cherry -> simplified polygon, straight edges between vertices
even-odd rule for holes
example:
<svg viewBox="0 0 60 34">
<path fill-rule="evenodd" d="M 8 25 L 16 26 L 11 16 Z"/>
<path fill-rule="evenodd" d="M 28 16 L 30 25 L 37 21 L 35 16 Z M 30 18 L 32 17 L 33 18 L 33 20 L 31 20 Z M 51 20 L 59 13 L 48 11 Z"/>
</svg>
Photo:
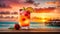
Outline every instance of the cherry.
<svg viewBox="0 0 60 34">
<path fill-rule="evenodd" d="M 26 16 L 29 16 L 30 14 L 31 13 L 27 11 L 23 14 Z"/>
<path fill-rule="evenodd" d="M 29 19 L 30 19 L 30 15 L 26 17 L 28 18 Z"/>
<path fill-rule="evenodd" d="M 25 21 L 27 19 L 23 18 L 22 17 L 22 21 Z"/>
<path fill-rule="evenodd" d="M 28 14 L 25 14 L 25 16 L 28 16 Z"/>
<path fill-rule="evenodd" d="M 30 12 L 28 11 L 25 13 L 30 14 Z"/>
</svg>

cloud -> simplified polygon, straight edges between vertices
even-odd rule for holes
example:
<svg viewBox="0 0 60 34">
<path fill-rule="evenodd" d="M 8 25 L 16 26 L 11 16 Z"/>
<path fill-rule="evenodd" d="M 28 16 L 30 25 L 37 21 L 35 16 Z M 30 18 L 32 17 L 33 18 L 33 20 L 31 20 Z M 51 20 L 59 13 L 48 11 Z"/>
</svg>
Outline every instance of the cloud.
<svg viewBox="0 0 60 34">
<path fill-rule="evenodd" d="M 55 2 L 46 2 L 46 4 L 55 4 Z"/>
<path fill-rule="evenodd" d="M 33 0 L 26 0 L 25 4 L 26 3 L 28 3 L 33 5 L 37 7 L 40 3 L 37 3 Z"/>
<path fill-rule="evenodd" d="M 41 3 L 34 3 L 34 6 L 38 7 L 40 4 Z"/>
<path fill-rule="evenodd" d="M 25 2 L 24 4 L 25 0 L 0 0 L 0 8 L 12 8 L 16 6 L 17 8 L 19 4 L 20 5 L 22 6 L 26 4 Z"/>
<path fill-rule="evenodd" d="M 26 0 L 26 4 L 27 3 L 33 4 L 35 2 L 32 0 Z"/>
<path fill-rule="evenodd" d="M 3 3 L 4 4 L 0 4 L 0 8 L 11 8 L 11 6 Z"/>
<path fill-rule="evenodd" d="M 33 5 L 34 1 L 28 0 L 30 1 L 24 0 L 0 0 L 0 8 L 12 8 L 13 5 L 13 7 L 16 6 L 24 6 L 29 5 L 27 6 Z"/>
<path fill-rule="evenodd" d="M 25 2 L 25 0 L 8 0 L 6 1 L 10 1 L 10 2 L 19 4 Z"/>
<path fill-rule="evenodd" d="M 11 7 L 8 3 L 8 1 L 2 0 L 0 0 L 0 8 L 11 8 Z"/>
</svg>

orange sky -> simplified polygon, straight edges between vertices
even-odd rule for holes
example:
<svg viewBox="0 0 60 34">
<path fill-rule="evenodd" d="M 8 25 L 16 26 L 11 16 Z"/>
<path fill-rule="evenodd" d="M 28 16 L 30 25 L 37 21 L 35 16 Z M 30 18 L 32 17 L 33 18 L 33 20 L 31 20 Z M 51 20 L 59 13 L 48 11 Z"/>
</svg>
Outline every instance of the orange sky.
<svg viewBox="0 0 60 34">
<path fill-rule="evenodd" d="M 4 0 L 0 1 L 1 4 L 4 3 L 11 6 L 11 8 L 0 8 L 0 11 L 2 11 L 5 10 L 6 11 L 6 10 L 9 11 L 10 10 L 10 11 L 18 11 L 19 9 L 23 7 L 33 7 L 36 8 L 34 4 L 31 4 L 31 3 L 24 3 L 25 2 L 25 0 L 6 0 L 4 1 Z M 34 2 L 36 2 L 36 3 L 40 3 L 38 7 L 40 8 L 40 7 L 48 7 L 51 6 L 52 4 L 55 4 L 51 2 L 51 0 L 34 0 Z M 51 5 L 47 5 L 45 4 L 46 3 L 48 4 L 49 2 Z M 53 2 L 54 0 L 52 0 Z M 48 2 L 48 3 L 47 2 Z"/>
</svg>

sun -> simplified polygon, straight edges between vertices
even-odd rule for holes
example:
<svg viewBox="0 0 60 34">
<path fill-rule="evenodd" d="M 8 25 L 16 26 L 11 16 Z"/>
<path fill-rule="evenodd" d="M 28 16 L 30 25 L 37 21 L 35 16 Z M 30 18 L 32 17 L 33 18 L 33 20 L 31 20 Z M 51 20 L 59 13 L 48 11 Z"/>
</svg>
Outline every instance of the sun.
<svg viewBox="0 0 60 34">
<path fill-rule="evenodd" d="M 43 19 L 39 21 L 43 22 L 47 22 L 47 20 Z"/>
<path fill-rule="evenodd" d="M 48 21 L 50 17 L 46 15 L 48 14 L 46 13 L 41 13 L 40 18 L 42 19 L 39 21 L 43 22 L 47 22 Z"/>
<path fill-rule="evenodd" d="M 35 22 L 40 22 L 41 24 L 42 22 L 48 22 L 51 17 L 49 14 L 49 13 L 31 13 L 31 18 L 34 18 Z M 37 17 L 37 18 L 34 18 L 34 17 Z M 38 18 L 38 19 L 37 19 Z"/>
</svg>

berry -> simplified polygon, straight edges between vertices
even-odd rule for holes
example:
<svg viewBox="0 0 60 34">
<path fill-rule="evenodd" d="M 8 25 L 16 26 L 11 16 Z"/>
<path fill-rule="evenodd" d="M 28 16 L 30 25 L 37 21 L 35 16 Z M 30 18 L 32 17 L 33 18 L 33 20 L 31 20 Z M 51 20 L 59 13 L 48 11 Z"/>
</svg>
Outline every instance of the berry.
<svg viewBox="0 0 60 34">
<path fill-rule="evenodd" d="M 23 18 L 22 17 L 22 21 L 25 21 L 27 19 Z"/>
</svg>

